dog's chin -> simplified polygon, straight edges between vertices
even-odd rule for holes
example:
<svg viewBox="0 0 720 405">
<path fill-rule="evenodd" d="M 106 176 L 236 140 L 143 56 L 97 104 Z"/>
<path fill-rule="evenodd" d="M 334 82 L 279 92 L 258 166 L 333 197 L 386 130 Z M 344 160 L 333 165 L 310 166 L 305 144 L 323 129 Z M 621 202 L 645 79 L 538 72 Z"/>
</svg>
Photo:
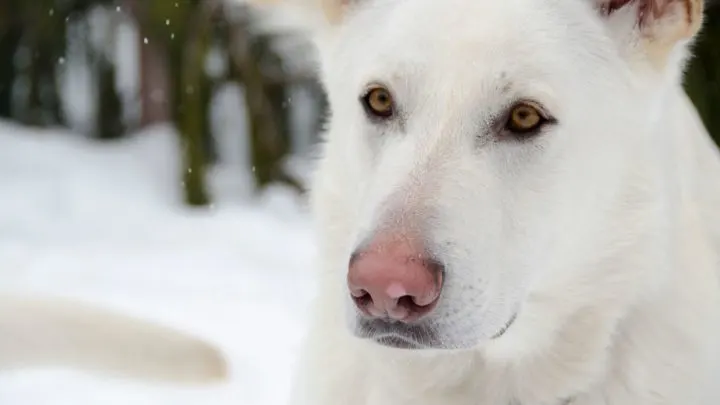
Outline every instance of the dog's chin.
<svg viewBox="0 0 720 405">
<path fill-rule="evenodd" d="M 444 351 L 472 349 L 481 345 L 484 339 L 477 337 L 470 339 L 457 340 L 449 338 L 443 336 L 440 330 L 429 324 L 418 323 L 414 324 L 408 324 L 382 319 L 371 320 L 359 318 L 353 330 L 355 337 L 369 340 L 378 345 L 393 349 L 416 351 L 440 350 Z M 503 336 L 515 321 L 517 315 L 513 315 L 489 340 L 496 340 Z"/>
</svg>

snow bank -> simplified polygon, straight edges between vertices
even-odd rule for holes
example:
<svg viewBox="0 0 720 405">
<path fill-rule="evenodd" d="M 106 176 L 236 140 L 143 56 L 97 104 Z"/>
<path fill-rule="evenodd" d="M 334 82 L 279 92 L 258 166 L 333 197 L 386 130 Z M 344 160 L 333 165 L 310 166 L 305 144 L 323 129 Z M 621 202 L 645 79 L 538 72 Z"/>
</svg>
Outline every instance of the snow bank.
<svg viewBox="0 0 720 405">
<path fill-rule="evenodd" d="M 101 144 L 59 131 L 32 131 L 0 121 L 0 289 L 66 296 L 88 301 L 189 331 L 219 345 L 228 355 L 232 376 L 227 384 L 200 388 L 153 386 L 63 370 L 29 370 L 0 374 L 0 403 L 4 405 L 166 404 L 179 405 L 276 405 L 283 404 L 308 301 L 313 290 L 307 273 L 312 264 L 314 249 L 306 213 L 287 190 L 277 188 L 254 200 L 233 189 L 244 185 L 213 180 L 213 192 L 219 199 L 212 209 L 192 211 L 179 205 L 179 176 L 173 132 L 161 126 L 122 142 Z"/>
</svg>

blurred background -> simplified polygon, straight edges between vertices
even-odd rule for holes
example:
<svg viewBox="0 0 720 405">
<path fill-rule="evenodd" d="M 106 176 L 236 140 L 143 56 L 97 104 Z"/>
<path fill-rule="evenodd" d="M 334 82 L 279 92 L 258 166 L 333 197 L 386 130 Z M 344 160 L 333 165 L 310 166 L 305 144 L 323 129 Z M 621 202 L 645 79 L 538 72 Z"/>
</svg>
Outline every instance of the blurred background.
<svg viewBox="0 0 720 405">
<path fill-rule="evenodd" d="M 96 144 L 109 144 L 136 137 L 150 128 L 163 126 L 177 132 L 182 173 L 182 199 L 189 206 L 203 206 L 213 203 L 213 193 L 206 177 L 215 166 L 232 162 L 246 175 L 250 172 L 255 192 L 274 182 L 286 185 L 301 193 L 304 189 L 303 179 L 288 166 L 290 157 L 306 153 L 316 137 L 326 102 L 311 65 L 313 50 L 301 36 L 277 23 L 280 19 L 252 12 L 238 1 L 210 0 L 31 0 L 1 0 L 0 5 L 0 58 L 5 61 L 0 69 L 0 117 L 27 127 L 63 129 Z"/>
<path fill-rule="evenodd" d="M 220 387 L 198 389 L 145 386 L 62 370 L 31 370 L 0 374 L 0 404 L 95 404 L 281 404 L 295 347 L 302 330 L 305 306 L 313 288 L 302 272 L 311 265 L 314 247 L 305 205 L 308 172 L 328 105 L 313 68 L 314 52 L 306 37 L 291 29 L 284 16 L 261 14 L 234 0 L 0 0 L 0 247 L 0 288 L 83 299 L 197 333 L 225 349 L 233 367 L 233 381 Z M 706 26 L 688 70 L 686 87 L 714 138 L 720 140 L 720 0 L 709 3 Z"/>
</svg>

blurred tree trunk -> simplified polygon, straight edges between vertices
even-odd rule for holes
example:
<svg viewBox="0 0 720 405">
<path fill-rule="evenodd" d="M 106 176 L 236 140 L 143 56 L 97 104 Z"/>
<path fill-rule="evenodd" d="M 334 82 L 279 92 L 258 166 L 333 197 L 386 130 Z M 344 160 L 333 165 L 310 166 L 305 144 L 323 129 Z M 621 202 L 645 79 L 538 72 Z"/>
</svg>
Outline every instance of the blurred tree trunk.
<svg viewBox="0 0 720 405">
<path fill-rule="evenodd" d="M 688 67 L 685 82 L 685 86 L 688 93 L 709 131 L 716 143 L 720 143 L 720 1 L 708 2 L 705 25 L 693 51 L 695 56 Z"/>
<path fill-rule="evenodd" d="M 95 64 L 97 79 L 98 102 L 96 136 L 100 140 L 114 140 L 125 136 L 126 130 L 122 117 L 122 103 L 116 87 L 116 68 L 113 62 L 100 55 Z"/>
<path fill-rule="evenodd" d="M 207 205 L 210 199 L 205 185 L 206 167 L 206 155 L 205 146 L 207 105 L 204 103 L 202 91 L 205 59 L 209 45 L 212 26 L 206 7 L 197 2 L 190 16 L 183 40 L 183 46 L 177 49 L 178 54 L 176 60 L 181 62 L 180 66 L 178 86 L 176 90 L 180 109 L 178 120 L 182 146 L 184 166 L 183 174 L 186 203 L 193 206 L 200 206 Z"/>
<path fill-rule="evenodd" d="M 13 115 L 20 121 L 28 125 L 65 125 L 65 118 L 62 108 L 57 79 L 57 61 L 65 55 L 66 36 L 67 32 L 63 15 L 56 7 L 55 0 L 38 0 L 34 2 L 13 1 L 8 3 L 12 12 L 11 19 L 21 28 L 19 49 L 25 58 L 21 59 L 23 63 L 15 72 L 16 78 L 22 76 L 25 80 L 26 86 Z"/>
<path fill-rule="evenodd" d="M 203 151 L 206 165 L 211 165 L 216 163 L 218 158 L 218 154 L 215 140 L 212 133 L 211 111 L 212 105 L 212 98 L 217 84 L 208 76 L 204 70 L 205 57 L 209 49 L 209 41 L 206 45 L 205 52 L 201 61 L 203 68 L 202 74 L 200 79 L 199 88 L 201 103 L 203 111 L 202 118 L 202 131 L 201 133 L 203 145 Z"/>
<path fill-rule="evenodd" d="M 165 47 L 157 41 L 153 41 L 146 44 L 144 39 L 146 35 L 140 35 L 139 39 L 140 59 L 140 86 L 141 114 L 140 125 L 143 127 L 153 124 L 163 122 L 167 122 L 171 120 L 169 105 L 170 97 L 168 64 L 167 59 L 167 53 Z"/>
<path fill-rule="evenodd" d="M 40 96 L 40 88 L 42 84 L 43 74 L 40 66 L 37 62 L 36 57 L 40 55 L 38 43 L 39 39 L 37 39 L 35 31 L 28 34 L 31 38 L 29 42 L 24 44 L 31 59 L 25 69 L 26 82 L 28 87 L 25 98 L 18 111 L 18 117 L 21 122 L 27 125 L 41 126 L 44 124 L 43 113 L 44 108 Z"/>
<path fill-rule="evenodd" d="M 96 82 L 96 93 L 97 101 L 95 138 L 102 140 L 115 140 L 123 137 L 127 133 L 123 115 L 123 106 L 116 82 L 117 68 L 114 60 L 117 22 L 115 9 L 108 7 L 103 7 L 102 11 L 108 19 L 107 25 L 102 34 L 102 49 L 96 49 L 87 40 L 88 58 L 94 71 Z"/>
<path fill-rule="evenodd" d="M 15 60 L 15 56 L 19 47 L 21 38 L 21 31 L 19 26 L 10 18 L 0 18 L 0 61 L 4 61 L 0 66 L 0 118 L 10 118 L 12 115 L 12 91 L 17 75 L 17 70 Z M 0 7 L 0 14 L 5 11 Z"/>
<path fill-rule="evenodd" d="M 139 50 L 139 100 L 141 104 L 140 119 L 139 126 L 143 128 L 156 123 L 172 121 L 172 115 L 170 110 L 171 98 L 170 92 L 171 88 L 169 67 L 169 58 L 167 41 L 161 41 L 151 27 L 159 23 L 151 19 L 148 15 L 147 3 L 143 4 L 141 0 L 123 0 L 123 6 L 134 17 L 139 29 L 137 45 Z M 148 38 L 152 38 L 151 42 Z"/>
<path fill-rule="evenodd" d="M 245 99 L 250 127 L 251 160 L 257 189 L 261 189 L 275 181 L 291 186 L 300 192 L 304 192 L 303 185 L 283 168 L 284 159 L 289 151 L 288 133 L 283 133 L 283 125 L 280 113 L 274 105 L 284 103 L 286 99 L 281 92 L 279 99 L 275 93 L 275 103 L 270 89 L 257 57 L 264 52 L 273 52 L 269 47 L 259 52 L 253 49 L 252 37 L 246 21 L 233 21 L 229 29 L 230 41 L 229 50 L 233 64 L 234 75 L 245 89 Z"/>
<path fill-rule="evenodd" d="M 180 137 L 184 201 L 193 206 L 201 206 L 209 204 L 210 198 L 206 185 L 206 168 L 211 156 L 209 146 L 213 141 L 209 123 L 209 83 L 205 70 L 205 62 L 214 29 L 212 22 L 212 12 L 217 2 L 212 0 L 157 1 L 135 0 L 125 0 L 131 7 L 140 26 L 143 37 L 148 38 L 148 44 L 143 43 L 146 52 L 157 44 L 157 52 L 162 54 L 166 62 L 161 70 L 166 72 L 157 76 L 166 76 L 167 90 L 167 113 L 171 121 L 176 125 Z M 155 77 L 148 76 L 144 89 L 149 92 L 143 99 L 156 97 Z M 153 60 L 155 56 L 145 59 Z"/>
<path fill-rule="evenodd" d="M 34 27 L 26 27 L 24 37 L 21 46 L 25 46 L 29 59 L 23 72 L 26 79 L 28 88 L 19 106 L 16 117 L 25 124 L 34 126 L 65 125 L 65 118 L 62 110 L 56 73 L 57 53 L 52 41 L 42 37 L 42 33 Z"/>
<path fill-rule="evenodd" d="M 279 154 L 283 157 L 290 152 L 289 148 L 291 144 L 290 134 L 291 130 L 288 110 L 289 88 L 292 82 L 286 81 L 274 82 L 266 79 L 269 77 L 287 77 L 286 72 L 282 69 L 283 61 L 273 48 L 273 36 L 269 35 L 262 35 L 258 36 L 254 36 L 254 40 L 251 45 L 251 59 L 258 67 L 259 72 L 262 76 L 263 89 L 268 102 L 274 116 L 279 139 L 277 144 Z"/>
<path fill-rule="evenodd" d="M 12 104 L 13 86 L 15 82 L 17 74 L 17 70 L 15 59 L 20 43 L 22 35 L 21 26 L 18 20 L 12 16 L 17 15 L 19 11 L 17 0 L 0 1 L 0 61 L 4 61 L 0 66 L 0 118 L 12 118 Z"/>
</svg>

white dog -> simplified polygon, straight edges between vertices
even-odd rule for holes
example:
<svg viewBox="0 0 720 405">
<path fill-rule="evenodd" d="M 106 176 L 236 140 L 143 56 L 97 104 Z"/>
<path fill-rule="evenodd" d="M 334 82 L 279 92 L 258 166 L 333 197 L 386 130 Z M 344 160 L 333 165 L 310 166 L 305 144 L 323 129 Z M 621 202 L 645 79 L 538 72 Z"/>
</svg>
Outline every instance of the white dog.
<svg viewBox="0 0 720 405">
<path fill-rule="evenodd" d="M 206 383 L 223 380 L 226 375 L 225 359 L 218 349 L 207 343 L 178 331 L 84 304 L 63 299 L 28 297 L 0 294 L 0 371 L 42 366 L 70 367 L 122 377 L 162 382 L 183 383 Z"/>
<path fill-rule="evenodd" d="M 702 25 L 702 0 L 294 0 L 315 15 L 321 74 L 332 109 L 313 192 L 313 205 L 321 240 L 320 290 L 291 402 L 305 405 L 720 405 L 720 294 L 717 253 L 720 248 L 720 157 L 680 84 L 693 39 Z"/>
</svg>

